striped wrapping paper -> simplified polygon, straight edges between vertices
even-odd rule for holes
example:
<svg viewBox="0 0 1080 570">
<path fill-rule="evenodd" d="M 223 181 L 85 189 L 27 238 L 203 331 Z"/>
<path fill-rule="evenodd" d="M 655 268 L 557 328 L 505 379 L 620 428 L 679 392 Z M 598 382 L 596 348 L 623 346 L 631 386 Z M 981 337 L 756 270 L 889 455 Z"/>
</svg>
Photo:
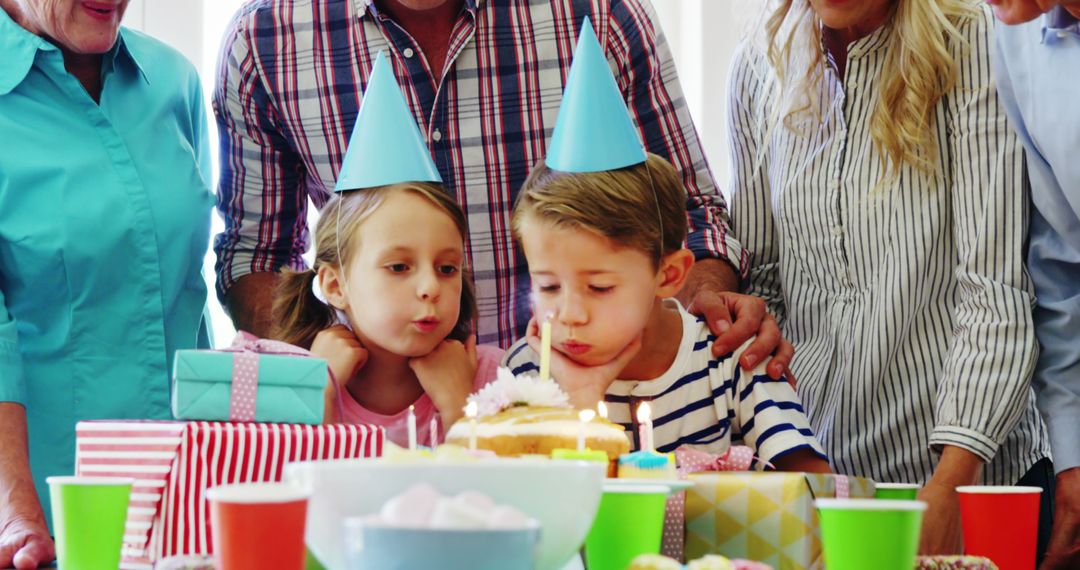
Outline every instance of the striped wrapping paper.
<svg viewBox="0 0 1080 570">
<path fill-rule="evenodd" d="M 130 477 L 135 479 L 125 532 L 121 570 L 152 570 L 153 563 L 165 557 L 184 554 L 203 555 L 211 553 L 209 504 L 204 498 L 204 490 L 218 485 L 242 482 L 281 481 L 285 463 L 304 460 L 373 457 L 381 455 L 384 438 L 383 429 L 364 425 L 296 425 L 249 423 L 128 421 L 91 421 L 77 423 L 76 473 L 80 475 Z"/>
</svg>

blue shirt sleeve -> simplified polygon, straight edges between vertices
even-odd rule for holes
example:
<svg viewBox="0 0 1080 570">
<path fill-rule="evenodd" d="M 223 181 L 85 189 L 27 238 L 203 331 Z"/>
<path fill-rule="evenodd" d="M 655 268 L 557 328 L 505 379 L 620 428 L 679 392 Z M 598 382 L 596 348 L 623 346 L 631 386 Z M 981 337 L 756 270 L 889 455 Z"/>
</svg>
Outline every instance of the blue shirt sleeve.
<svg viewBox="0 0 1080 570">
<path fill-rule="evenodd" d="M 1033 46 L 1046 47 L 1037 43 L 1038 34 L 1030 29 L 1041 24 L 1035 22 L 1022 26 L 998 28 L 996 35 L 995 72 L 999 96 L 1012 125 L 1025 145 L 1028 171 L 1035 206 L 1031 210 L 1027 263 L 1036 291 L 1037 299 L 1034 320 L 1041 351 L 1032 383 L 1036 393 L 1038 406 L 1049 431 L 1055 470 L 1059 472 L 1080 466 L 1080 448 L 1075 444 L 1080 435 L 1080 344 L 1075 341 L 1075 331 L 1080 329 L 1080 251 L 1077 247 L 1076 234 L 1063 236 L 1063 212 L 1041 211 L 1039 204 L 1048 209 L 1068 208 L 1068 192 L 1080 178 L 1075 161 L 1053 159 L 1071 149 L 1043 146 L 1058 140 L 1066 147 L 1072 146 L 1067 137 L 1051 134 L 1039 137 L 1040 145 L 1036 144 L 1021 109 L 1036 103 L 1051 105 L 1055 94 L 1032 87 L 1023 81 L 1014 81 L 1014 76 L 1030 78 L 1053 71 L 1048 62 L 1030 61 L 1028 51 Z M 1039 51 L 1038 56 L 1049 58 L 1050 51 Z M 1046 217 L 1060 217 L 1057 225 Z"/>
<path fill-rule="evenodd" d="M 1050 432 L 1055 468 L 1058 472 L 1080 466 L 1080 447 L 1075 445 L 1080 432 L 1080 343 L 1076 342 L 1076 331 L 1080 329 L 1080 252 L 1062 239 L 1037 209 L 1033 208 L 1030 234 L 1029 269 L 1036 287 L 1038 303 L 1035 313 L 1036 332 L 1042 348 L 1033 382 L 1039 408 Z"/>
</svg>

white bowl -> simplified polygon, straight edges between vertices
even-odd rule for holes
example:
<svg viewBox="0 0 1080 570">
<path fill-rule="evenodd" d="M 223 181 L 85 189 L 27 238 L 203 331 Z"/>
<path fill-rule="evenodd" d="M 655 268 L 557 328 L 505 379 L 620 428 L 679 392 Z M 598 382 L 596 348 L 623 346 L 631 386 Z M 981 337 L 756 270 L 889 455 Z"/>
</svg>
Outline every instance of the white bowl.
<svg viewBox="0 0 1080 570">
<path fill-rule="evenodd" d="M 306 544 L 313 554 L 328 570 L 345 569 L 344 519 L 377 513 L 386 502 L 418 483 L 429 483 L 445 496 L 471 490 L 485 493 L 497 503 L 513 506 L 542 525 L 536 570 L 560 570 L 578 554 L 598 509 L 606 466 L 595 462 L 573 461 L 534 461 L 498 458 L 466 463 L 440 462 L 390 463 L 376 459 L 336 460 L 292 463 L 285 466 L 285 480 L 311 490 L 306 527 Z"/>
</svg>

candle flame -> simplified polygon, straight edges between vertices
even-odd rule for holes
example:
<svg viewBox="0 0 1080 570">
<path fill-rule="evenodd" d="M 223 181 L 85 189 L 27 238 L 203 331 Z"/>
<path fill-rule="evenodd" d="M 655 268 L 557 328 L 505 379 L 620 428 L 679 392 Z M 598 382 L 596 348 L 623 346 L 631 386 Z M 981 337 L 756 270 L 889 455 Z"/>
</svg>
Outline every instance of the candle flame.
<svg viewBox="0 0 1080 570">
<path fill-rule="evenodd" d="M 589 409 L 584 409 L 579 411 L 579 418 L 583 423 L 587 423 L 593 420 L 596 415 L 596 411 Z"/>
<path fill-rule="evenodd" d="M 478 405 L 476 401 L 469 401 L 465 407 L 464 412 L 467 417 L 471 419 L 477 417 L 478 413 Z"/>
<path fill-rule="evenodd" d="M 604 419 L 608 419 L 608 412 L 606 404 L 602 401 L 600 401 L 597 407 L 599 416 Z"/>
<path fill-rule="evenodd" d="M 648 402 L 642 402 L 637 410 L 637 420 L 642 423 L 647 422 L 651 420 L 651 409 Z"/>
</svg>

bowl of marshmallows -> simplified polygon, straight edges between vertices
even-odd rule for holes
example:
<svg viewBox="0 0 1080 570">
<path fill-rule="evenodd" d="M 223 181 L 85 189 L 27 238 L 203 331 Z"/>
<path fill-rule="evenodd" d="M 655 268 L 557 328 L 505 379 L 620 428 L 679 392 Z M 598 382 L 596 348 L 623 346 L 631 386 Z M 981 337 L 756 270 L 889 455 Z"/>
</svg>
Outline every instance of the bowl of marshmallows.
<svg viewBox="0 0 1080 570">
<path fill-rule="evenodd" d="M 377 514 L 345 519 L 345 556 L 349 570 L 405 570 L 421 568 L 439 568 L 445 570 L 534 570 L 541 525 L 512 506 L 496 503 L 485 494 L 474 491 L 464 491 L 451 496 L 442 494 L 430 484 L 419 483 L 386 502 Z"/>
</svg>

